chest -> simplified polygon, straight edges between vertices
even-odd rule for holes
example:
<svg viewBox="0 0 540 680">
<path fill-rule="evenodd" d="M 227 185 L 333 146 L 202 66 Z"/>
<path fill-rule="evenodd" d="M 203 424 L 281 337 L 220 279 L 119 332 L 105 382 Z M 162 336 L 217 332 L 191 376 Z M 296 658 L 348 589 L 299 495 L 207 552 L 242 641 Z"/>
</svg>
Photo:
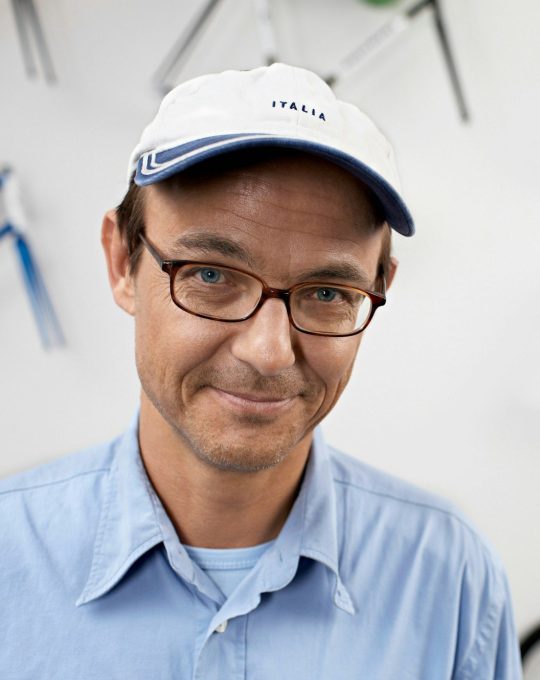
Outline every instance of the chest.
<svg viewBox="0 0 540 680">
<path fill-rule="evenodd" d="M 323 564 L 302 559 L 295 578 L 281 590 L 261 593 L 250 602 L 244 601 L 231 608 L 232 599 L 221 606 L 185 582 L 171 570 L 150 561 L 134 565 L 129 575 L 107 594 L 79 608 L 66 598 L 65 606 L 49 605 L 45 597 L 24 605 L 28 608 L 4 634 L 0 662 L 5 678 L 53 680 L 60 677 L 82 680 L 176 680 L 276 680 L 336 680 L 387 680 L 391 678 L 422 680 L 450 680 L 455 652 L 453 624 L 455 612 L 422 599 L 420 594 L 405 590 L 400 597 L 386 589 L 360 586 L 352 594 L 356 613 L 352 614 L 336 606 L 332 598 L 336 580 Z M 414 616 L 403 598 L 416 599 Z"/>
</svg>

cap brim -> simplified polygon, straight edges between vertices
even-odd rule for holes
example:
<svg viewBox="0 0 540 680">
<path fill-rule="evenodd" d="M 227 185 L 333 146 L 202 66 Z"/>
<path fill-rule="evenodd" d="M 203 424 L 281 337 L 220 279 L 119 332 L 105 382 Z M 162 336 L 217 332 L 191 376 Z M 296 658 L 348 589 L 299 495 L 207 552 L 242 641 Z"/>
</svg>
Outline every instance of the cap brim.
<svg viewBox="0 0 540 680">
<path fill-rule="evenodd" d="M 163 150 L 146 152 L 141 155 L 137 163 L 134 180 L 137 185 L 144 186 L 154 184 L 204 161 L 230 152 L 251 148 L 286 148 L 306 152 L 326 159 L 343 168 L 364 182 L 378 198 L 383 209 L 385 218 L 393 229 L 404 236 L 412 236 L 415 231 L 413 219 L 403 200 L 389 182 L 362 162 L 350 155 L 329 146 L 298 138 L 290 138 L 274 135 L 254 133 L 223 135 L 202 138 Z"/>
</svg>

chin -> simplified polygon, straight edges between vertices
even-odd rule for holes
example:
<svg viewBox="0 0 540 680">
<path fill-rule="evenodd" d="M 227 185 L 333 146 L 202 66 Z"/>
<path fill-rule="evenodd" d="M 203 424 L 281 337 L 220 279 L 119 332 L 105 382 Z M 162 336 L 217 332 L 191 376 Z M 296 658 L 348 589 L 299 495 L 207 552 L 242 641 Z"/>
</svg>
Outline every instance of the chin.
<svg viewBox="0 0 540 680">
<path fill-rule="evenodd" d="M 218 428 L 206 428 L 204 432 L 196 431 L 189 427 L 189 432 L 182 428 L 182 436 L 198 459 L 212 467 L 220 470 L 249 473 L 268 469 L 279 465 L 299 442 L 301 438 L 295 437 L 292 432 L 286 430 L 276 435 L 276 431 L 248 433 L 241 427 L 236 433 L 225 433 L 228 431 Z"/>
</svg>

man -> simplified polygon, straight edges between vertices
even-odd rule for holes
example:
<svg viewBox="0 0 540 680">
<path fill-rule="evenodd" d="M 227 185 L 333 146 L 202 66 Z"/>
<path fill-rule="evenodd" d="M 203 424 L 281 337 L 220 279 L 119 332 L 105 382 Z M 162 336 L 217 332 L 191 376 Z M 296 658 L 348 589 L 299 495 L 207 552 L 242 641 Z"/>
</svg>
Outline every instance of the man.
<svg viewBox="0 0 540 680">
<path fill-rule="evenodd" d="M 518 651 L 506 579 L 498 558 L 453 506 L 326 446 L 317 425 L 334 406 L 348 381 L 362 336 L 394 277 L 397 262 L 390 257 L 390 227 L 407 236 L 413 233 L 413 222 L 400 196 L 391 148 L 370 121 L 354 107 L 337 101 L 325 84 L 308 71 L 275 63 L 272 67 L 202 77 L 176 88 L 167 97 L 133 153 L 129 166 L 130 188 L 120 207 L 104 216 L 102 238 L 114 300 L 135 320 L 136 360 L 142 388 L 140 410 L 127 432 L 115 441 L 2 482 L 0 501 L 3 556 L 0 595 L 0 678 L 258 679 L 514 680 L 520 677 Z"/>
</svg>

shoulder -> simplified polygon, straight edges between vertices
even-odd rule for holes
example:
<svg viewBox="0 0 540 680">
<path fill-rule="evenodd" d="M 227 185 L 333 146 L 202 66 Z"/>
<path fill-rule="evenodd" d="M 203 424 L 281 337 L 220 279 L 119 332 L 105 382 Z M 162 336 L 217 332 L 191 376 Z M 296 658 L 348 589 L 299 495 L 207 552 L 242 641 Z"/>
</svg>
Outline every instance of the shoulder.
<svg viewBox="0 0 540 680">
<path fill-rule="evenodd" d="M 12 553 L 20 558 L 27 557 L 36 549 L 38 543 L 62 543 L 76 537 L 79 542 L 86 536 L 91 540 L 92 531 L 97 523 L 109 473 L 115 457 L 116 439 L 108 443 L 70 454 L 48 463 L 0 480 L 0 542 L 12 547 Z"/>
<path fill-rule="evenodd" d="M 330 446 L 328 447 L 337 502 L 344 516 L 361 518 L 377 528 L 377 533 L 384 533 L 386 540 L 393 540 L 396 547 L 400 546 L 405 554 L 422 554 L 423 558 L 453 569 L 455 575 L 465 576 L 465 572 L 475 572 L 479 579 L 488 572 L 495 581 L 504 582 L 504 571 L 500 558 L 487 539 L 461 510 L 451 501 L 416 486 L 395 476 L 375 468 Z"/>
<path fill-rule="evenodd" d="M 114 451 L 117 439 L 97 446 L 78 451 L 20 473 L 12 475 L 0 480 L 0 502 L 9 502 L 17 497 L 29 495 L 41 489 L 57 494 L 59 488 L 51 489 L 49 487 L 59 487 L 67 485 L 76 486 L 85 486 L 84 478 L 99 476 L 109 471 L 114 457 Z"/>
<path fill-rule="evenodd" d="M 62 611 L 62 607 L 73 607 L 90 572 L 93 561 L 94 548 L 101 517 L 112 489 L 111 474 L 115 461 L 116 441 L 67 455 L 51 462 L 4 479 L 0 481 L 0 544 L 3 548 L 0 563 L 0 610 L 4 613 L 0 625 L 0 638 L 5 631 L 5 626 L 14 631 L 26 630 L 26 615 L 34 616 L 42 622 Z"/>
<path fill-rule="evenodd" d="M 389 505 L 398 507 L 402 510 L 406 509 L 423 508 L 439 513 L 461 515 L 456 507 L 449 501 L 400 478 L 369 465 L 360 460 L 333 447 L 328 446 L 332 468 L 334 483 L 344 491 L 348 486 L 354 495 L 355 490 L 362 495 L 366 495 L 374 499 L 385 499 Z"/>
<path fill-rule="evenodd" d="M 375 616 L 379 612 L 384 622 L 403 620 L 403 612 L 421 633 L 422 644 L 432 643 L 439 651 L 438 642 L 442 643 L 456 669 L 454 677 L 466 680 L 479 677 L 492 677 L 495 658 L 505 678 L 518 677 L 519 657 L 507 578 L 500 558 L 489 542 L 467 517 L 451 502 L 353 458 L 328 446 L 336 500 L 341 574 L 357 601 Z"/>
</svg>

